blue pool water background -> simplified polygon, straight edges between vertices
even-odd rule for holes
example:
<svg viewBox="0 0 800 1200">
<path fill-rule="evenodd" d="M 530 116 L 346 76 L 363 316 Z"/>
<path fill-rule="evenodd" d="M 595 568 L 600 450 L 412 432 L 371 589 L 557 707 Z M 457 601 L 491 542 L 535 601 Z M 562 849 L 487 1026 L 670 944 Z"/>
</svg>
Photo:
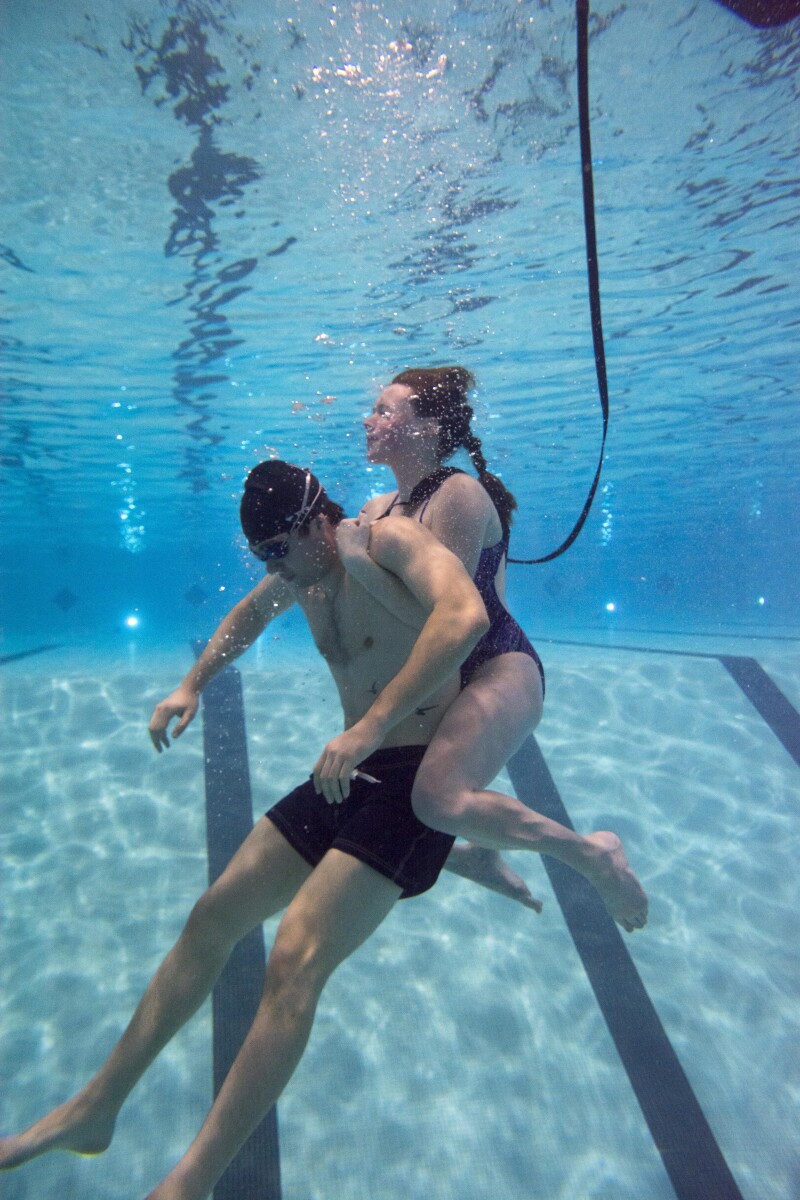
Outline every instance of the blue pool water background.
<svg viewBox="0 0 800 1200">
<path fill-rule="evenodd" d="M 158 642 L 220 615 L 245 566 L 236 537 L 235 502 L 246 467 L 271 453 L 315 464 L 352 511 L 387 478 L 364 464 L 360 420 L 380 384 L 408 362 L 463 360 L 479 376 L 478 425 L 490 461 L 521 500 L 513 553 L 522 558 L 549 552 L 567 535 L 588 491 L 599 449 L 600 421 L 589 326 L 576 124 L 574 22 L 571 4 L 356 5 L 329 13 L 325 6 L 72 7 L 36 3 L 4 11 L 4 187 L 3 626 L 5 638 L 112 636 L 132 605 Z M 569 555 L 532 571 L 512 571 L 513 602 L 534 625 L 605 624 L 611 602 L 616 626 L 784 629 L 797 619 L 792 559 L 798 448 L 793 413 L 797 194 L 796 25 L 759 33 L 709 0 L 694 6 L 596 6 L 591 39 L 591 106 L 602 294 L 613 414 L 602 486 L 586 531 Z"/>
<path fill-rule="evenodd" d="M 256 460 L 274 454 L 312 465 L 351 512 L 388 478 L 365 465 L 360 420 L 382 383 L 407 363 L 462 361 L 478 374 L 477 425 L 488 457 L 521 502 L 512 550 L 519 558 L 549 552 L 569 531 L 592 477 L 601 436 L 586 292 L 575 95 L 574 11 L 570 3 L 309 4 L 50 4 L 38 1 L 0 13 L 2 64 L 2 613 L 3 997 L 1 1129 L 15 1128 L 66 1096 L 106 1052 L 206 878 L 200 729 L 157 759 L 142 732 L 151 707 L 187 670 L 190 647 L 259 576 L 235 529 L 241 478 Z M 561 560 L 510 572 L 510 600 L 548 665 L 548 708 L 538 737 L 577 828 L 612 826 L 623 834 L 654 901 L 650 931 L 630 943 L 636 964 L 747 1200 L 800 1195 L 792 1098 L 797 1092 L 797 767 L 718 664 L 692 652 L 754 654 L 796 708 L 800 705 L 796 571 L 797 86 L 798 24 L 758 33 L 712 1 L 667 5 L 594 4 L 590 48 L 595 191 L 612 417 L 602 485 L 583 535 Z M 285 1196 L 670 1197 L 672 1193 L 538 862 L 513 861 L 547 903 L 541 920 L 448 877 L 425 902 L 404 906 L 331 984 L 307 1057 L 280 1109 Z M 172 1046 L 130 1102 L 112 1152 L 97 1163 L 45 1160 L 2 1181 L 9 1198 L 145 1194 L 186 1145 L 209 1102 L 210 1019 L 207 1010 Z M 297 620 L 287 619 L 242 661 L 255 813 L 307 772 L 309 752 L 335 729 L 336 703 Z"/>
</svg>

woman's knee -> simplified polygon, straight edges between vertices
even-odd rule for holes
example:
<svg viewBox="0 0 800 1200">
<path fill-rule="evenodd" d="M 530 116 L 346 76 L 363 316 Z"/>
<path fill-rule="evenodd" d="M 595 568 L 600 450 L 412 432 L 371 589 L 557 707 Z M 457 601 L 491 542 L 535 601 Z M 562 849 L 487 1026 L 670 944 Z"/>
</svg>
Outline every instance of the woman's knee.
<svg viewBox="0 0 800 1200">
<path fill-rule="evenodd" d="M 452 782 L 448 785 L 435 770 L 426 769 L 424 761 L 418 772 L 412 789 L 411 800 L 412 808 L 418 820 L 431 828 L 448 832 L 447 826 L 450 821 L 458 818 L 464 807 L 462 791 L 453 787 Z"/>
</svg>

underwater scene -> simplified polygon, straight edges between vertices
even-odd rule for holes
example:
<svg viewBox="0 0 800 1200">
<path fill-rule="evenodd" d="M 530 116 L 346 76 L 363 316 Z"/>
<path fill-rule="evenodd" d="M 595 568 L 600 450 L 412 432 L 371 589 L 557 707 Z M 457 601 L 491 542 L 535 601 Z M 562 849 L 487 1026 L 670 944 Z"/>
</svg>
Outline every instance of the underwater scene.
<svg viewBox="0 0 800 1200">
<path fill-rule="evenodd" d="M 506 580 L 508 606 L 545 664 L 542 722 L 491 785 L 577 831 L 614 830 L 650 899 L 647 927 L 625 933 L 575 873 L 550 857 L 509 850 L 506 864 L 543 903 L 542 913 L 447 870 L 423 896 L 397 905 L 324 987 L 305 1053 L 279 1102 L 214 1187 L 214 1200 L 730 1200 L 800 1198 L 795 1106 L 798 1091 L 800 659 L 797 376 L 800 18 L 793 3 L 630 0 L 564 0 L 147 0 L 31 1 L 0 7 L 0 346 L 0 702 L 0 883 L 0 1138 L 21 1131 L 82 1088 L 105 1060 L 196 901 L 268 808 L 306 778 L 343 723 L 336 688 L 299 611 L 284 612 L 207 690 L 198 718 L 166 753 L 155 753 L 147 723 L 229 611 L 265 577 L 239 526 L 241 488 L 255 464 L 279 458 L 312 470 L 348 517 L 396 486 L 388 465 L 368 460 L 364 423 L 383 388 L 403 369 L 457 363 L 475 374 L 473 426 L 489 467 L 516 496 Z M 279 915 L 241 943 L 213 994 L 159 1054 L 120 1113 L 112 1146 L 99 1157 L 48 1153 L 0 1177 L 7 1200 L 144 1200 L 191 1144 L 251 1021 Z M 591 157 L 582 163 L 579 82 L 587 63 Z M 590 225 L 594 226 L 603 330 L 592 304 Z M 475 473 L 463 448 L 450 463 Z"/>
</svg>

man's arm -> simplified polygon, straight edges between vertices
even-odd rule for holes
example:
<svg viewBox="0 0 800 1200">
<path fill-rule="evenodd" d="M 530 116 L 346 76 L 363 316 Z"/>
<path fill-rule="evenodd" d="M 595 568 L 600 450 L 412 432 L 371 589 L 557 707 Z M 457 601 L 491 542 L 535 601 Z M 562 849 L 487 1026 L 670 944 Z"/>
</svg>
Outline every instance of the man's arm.
<svg viewBox="0 0 800 1200">
<path fill-rule="evenodd" d="M 194 665 L 177 689 L 156 705 L 148 727 L 151 739 L 157 751 L 169 747 L 168 726 L 173 717 L 180 718 L 172 731 L 172 737 L 179 738 L 197 713 L 200 694 L 211 679 L 252 645 L 271 621 L 294 604 L 294 597 L 286 585 L 276 576 L 267 576 L 252 589 L 223 619 Z"/>
<path fill-rule="evenodd" d="M 490 625 L 482 599 L 461 562 L 424 528 L 412 521 L 384 521 L 372 525 L 369 552 L 376 563 L 396 575 L 429 614 L 403 667 L 381 692 L 361 719 L 327 745 L 314 769 L 315 787 L 331 802 L 348 796 L 350 776 L 356 765 L 381 745 L 390 730 L 415 711 L 428 697 L 452 677 Z"/>
</svg>

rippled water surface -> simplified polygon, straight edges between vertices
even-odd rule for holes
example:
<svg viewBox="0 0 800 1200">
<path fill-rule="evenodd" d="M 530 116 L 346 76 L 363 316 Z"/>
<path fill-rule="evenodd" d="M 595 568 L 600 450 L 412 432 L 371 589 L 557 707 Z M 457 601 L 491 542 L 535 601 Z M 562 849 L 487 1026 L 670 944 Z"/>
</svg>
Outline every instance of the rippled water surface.
<svg viewBox="0 0 800 1200">
<path fill-rule="evenodd" d="M 360 420 L 380 384 L 404 364 L 461 360 L 478 375 L 477 425 L 489 458 L 521 500 L 513 551 L 519 557 L 547 553 L 566 536 L 583 503 L 599 451 L 600 417 L 589 328 L 577 125 L 574 14 L 571 4 L 515 3 L 218 3 L 53 5 L 37 0 L 0 16 L 4 66 L 2 257 L 4 372 L 2 508 L 8 579 L 4 597 L 8 637 L 52 621 L 69 634 L 114 626 L 132 603 L 158 631 L 189 626 L 237 570 L 235 501 L 246 467 L 270 454 L 313 464 L 352 512 L 386 477 L 364 465 Z M 601 490 L 585 533 L 567 557 L 533 571 L 514 570 L 513 587 L 533 619 L 558 623 L 565 610 L 602 624 L 608 602 L 630 623 L 685 628 L 796 626 L 793 528 L 797 505 L 793 354 L 797 310 L 797 24 L 757 31 L 716 4 L 605 3 L 594 5 L 590 23 L 591 111 L 598 236 L 612 419 Z M 32 595 L 22 611 L 15 599 L 26 578 Z"/>
</svg>

